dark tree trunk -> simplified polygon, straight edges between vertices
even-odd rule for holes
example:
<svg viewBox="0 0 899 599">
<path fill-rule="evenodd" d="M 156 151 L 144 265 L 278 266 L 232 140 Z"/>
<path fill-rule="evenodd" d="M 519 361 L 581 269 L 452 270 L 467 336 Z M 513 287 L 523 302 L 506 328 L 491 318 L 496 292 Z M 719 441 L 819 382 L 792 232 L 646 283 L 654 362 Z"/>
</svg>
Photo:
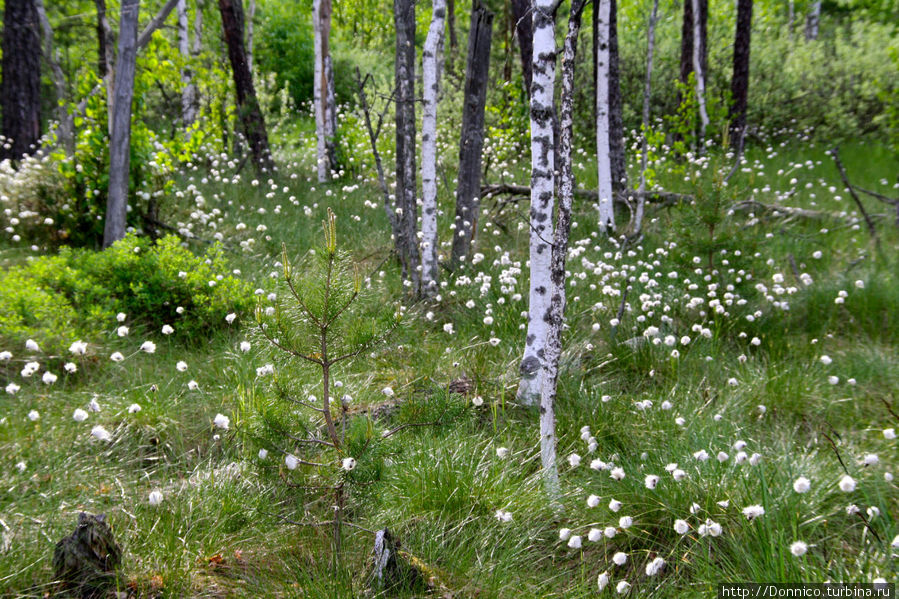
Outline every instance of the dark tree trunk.
<svg viewBox="0 0 899 599">
<path fill-rule="evenodd" d="M 684 0 L 684 9 L 682 27 L 682 33 L 680 63 L 680 80 L 684 85 L 688 84 L 689 76 L 693 71 L 693 54 L 694 32 L 692 0 Z M 700 0 L 700 29 L 701 33 L 700 48 L 700 57 L 703 73 L 707 74 L 707 46 L 706 42 L 707 30 L 708 0 Z"/>
<path fill-rule="evenodd" d="M 395 78 L 396 98 L 396 169 L 397 175 L 396 198 L 398 233 L 395 240 L 396 248 L 402 265 L 404 281 L 409 281 L 413 296 L 418 296 L 421 291 L 419 266 L 420 258 L 417 236 L 416 168 L 415 67 L 415 0 L 394 0 L 394 11 L 396 34 Z"/>
<path fill-rule="evenodd" d="M 40 136 L 40 81 L 41 49 L 39 16 L 33 0 L 6 0 L 4 19 L 2 47 L 2 82 L 0 86 L 0 104 L 2 108 L 2 133 L 5 138 L 0 153 L 2 157 L 18 160 L 35 149 Z"/>
<path fill-rule="evenodd" d="M 515 23 L 515 29 L 519 47 L 522 70 L 526 93 L 530 97 L 532 74 L 533 32 L 533 22 L 531 12 L 531 4 L 529 0 L 511 0 L 512 17 Z"/>
<path fill-rule="evenodd" d="M 739 146 L 743 137 L 746 120 L 750 65 L 750 50 L 752 15 L 752 0 L 738 0 L 736 29 L 733 58 L 733 72 L 731 86 L 732 103 L 729 112 L 731 144 Z"/>
<path fill-rule="evenodd" d="M 470 24 L 462 125 L 458 179 L 451 260 L 454 267 L 468 257 L 478 223 L 481 167 L 481 155 L 484 137 L 484 116 L 492 31 L 493 14 L 478 2 L 472 10 Z"/>
<path fill-rule="evenodd" d="M 235 85 L 238 115 L 247 141 L 250 147 L 257 170 L 263 171 L 273 169 L 273 164 L 268 142 L 266 127 L 257 99 L 247 59 L 243 38 L 243 18 L 240 0 L 219 0 L 219 8 Z"/>
<path fill-rule="evenodd" d="M 611 0 L 610 8 L 609 37 L 610 46 L 609 75 L 609 98 L 610 156 L 613 190 L 616 194 L 623 193 L 627 188 L 627 177 L 624 138 L 624 131 L 620 82 L 617 19 L 617 0 Z"/>
<path fill-rule="evenodd" d="M 95 4 L 97 11 L 97 22 L 96 27 L 97 31 L 98 51 L 98 74 L 101 79 L 107 77 L 110 71 L 114 58 L 114 40 L 110 29 L 106 11 L 106 4 L 105 0 L 95 0 Z"/>
<path fill-rule="evenodd" d="M 108 247 L 125 236 L 130 175 L 130 146 L 132 102 L 136 64 L 139 0 L 122 0 L 119 30 L 118 55 L 115 70 L 112 125 L 110 136 L 110 166 L 106 215 L 103 246 Z"/>
</svg>

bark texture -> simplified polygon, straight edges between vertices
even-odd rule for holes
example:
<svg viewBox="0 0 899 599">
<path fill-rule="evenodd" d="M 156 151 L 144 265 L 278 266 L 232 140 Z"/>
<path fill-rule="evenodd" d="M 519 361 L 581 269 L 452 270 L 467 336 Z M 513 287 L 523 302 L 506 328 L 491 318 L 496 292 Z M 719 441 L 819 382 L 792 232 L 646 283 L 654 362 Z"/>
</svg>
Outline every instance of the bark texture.
<svg viewBox="0 0 899 599">
<path fill-rule="evenodd" d="M 332 9 L 331 0 L 313 0 L 314 51 L 315 55 L 313 97 L 315 110 L 317 145 L 317 164 L 318 182 L 330 181 L 331 170 L 338 170 L 334 158 L 334 136 L 336 132 L 336 118 L 333 75 L 331 66 L 330 45 L 330 36 Z"/>
<path fill-rule="evenodd" d="M 609 23 L 609 98 L 610 156 L 613 192 L 617 194 L 624 193 L 628 188 L 624 137 L 623 108 L 620 85 L 619 53 L 618 44 L 617 11 L 617 0 L 610 0 Z"/>
<path fill-rule="evenodd" d="M 693 0 L 684 0 L 680 62 L 680 82 L 687 86 L 690 74 L 694 72 L 694 51 L 695 29 L 693 5 Z M 700 0 L 700 42 L 699 46 L 700 58 L 704 72 L 706 71 L 707 61 L 706 35 L 707 29 L 707 14 L 708 0 Z"/>
<path fill-rule="evenodd" d="M 574 192 L 574 181 L 572 163 L 573 112 L 577 43 L 584 0 L 573 0 L 563 51 L 562 62 L 559 148 L 560 168 L 559 203 L 556 227 L 554 231 L 550 265 L 551 295 L 548 318 L 549 326 L 545 354 L 545 381 L 542 391 L 540 416 L 541 442 L 541 459 L 546 489 L 551 500 L 558 501 L 559 494 L 554 405 L 556 400 L 560 358 L 562 351 L 562 335 L 566 302 L 565 282 L 566 278 L 566 262 L 571 223 L 571 211 Z"/>
<path fill-rule="evenodd" d="M 805 37 L 806 41 L 816 40 L 818 38 L 820 17 L 821 13 L 821 1 L 818 0 L 813 2 L 811 7 L 806 17 L 805 30 Z"/>
<path fill-rule="evenodd" d="M 260 171 L 267 171 L 274 168 L 268 142 L 266 127 L 259 105 L 247 60 L 244 45 L 241 7 L 238 0 L 218 0 L 225 40 L 232 69 L 237 100 L 237 109 L 245 137 L 250 147 L 256 168 Z"/>
<path fill-rule="evenodd" d="M 597 25 L 596 94 L 596 134 L 597 152 L 599 224 L 602 231 L 611 232 L 615 230 L 614 197 L 611 152 L 611 142 L 610 41 L 611 0 L 597 0 L 595 7 L 597 14 L 596 21 Z"/>
<path fill-rule="evenodd" d="M 731 84 L 731 95 L 732 101 L 729 111 L 730 130 L 729 134 L 732 145 L 739 147 L 743 138 L 746 122 L 750 68 L 750 48 L 752 17 L 752 0 L 738 0 L 736 28 L 733 57 L 733 72 Z"/>
<path fill-rule="evenodd" d="M 396 34 L 395 78 L 396 100 L 396 195 L 397 233 L 395 241 L 397 253 L 401 261 L 404 284 L 408 285 L 413 296 L 417 297 L 421 291 L 420 255 L 417 234 L 416 169 L 415 66 L 415 0 L 394 0 L 394 13 Z"/>
<path fill-rule="evenodd" d="M 693 46 L 693 66 L 695 73 L 695 89 L 700 117 L 700 128 L 698 141 L 701 152 L 705 139 L 706 130 L 709 124 L 709 118 L 706 107 L 705 98 L 705 63 L 703 50 L 705 46 L 705 20 L 706 12 L 703 8 L 702 4 L 704 0 L 692 0 L 693 8 L 693 31 L 694 39 L 700 41 Z"/>
<path fill-rule="evenodd" d="M 0 86 L 0 106 L 2 110 L 2 134 L 6 139 L 0 148 L 0 157 L 16 160 L 35 151 L 40 135 L 40 80 L 41 52 L 40 23 L 34 0 L 6 0 L 4 13 L 2 51 L 2 82 Z"/>
<path fill-rule="evenodd" d="M 530 98 L 531 144 L 531 197 L 529 251 L 530 271 L 528 321 L 524 355 L 519 369 L 521 377 L 517 397 L 521 405 L 536 406 L 541 400 L 545 373 L 544 366 L 550 298 L 549 279 L 555 184 L 554 99 L 555 65 L 556 60 L 554 0 L 534 0 L 532 8 L 533 30 L 533 75 Z"/>
<path fill-rule="evenodd" d="M 125 236 L 130 175 L 130 150 L 131 116 L 137 49 L 137 31 L 139 11 L 139 0 L 122 0 L 119 29 L 118 56 L 116 60 L 113 102 L 114 109 L 110 139 L 110 167 L 103 246 L 108 247 Z"/>
<path fill-rule="evenodd" d="M 642 132 L 641 165 L 640 178 L 636 203 L 633 220 L 632 235 L 636 237 L 641 233 L 646 201 L 645 195 L 646 183 L 646 173 L 648 162 L 648 142 L 647 137 L 650 125 L 650 110 L 651 88 L 655 39 L 655 29 L 657 21 L 659 0 L 655 0 L 650 17 L 647 36 L 647 62 L 642 111 Z"/>
<path fill-rule="evenodd" d="M 441 65 L 440 55 L 443 51 L 443 41 L 445 25 L 446 7 L 446 0 L 432 0 L 432 18 L 423 51 L 422 63 L 423 75 L 422 163 L 422 186 L 423 194 L 422 217 L 422 284 L 424 293 L 430 295 L 435 294 L 438 289 L 438 258 L 439 240 L 437 226 L 438 207 L 437 202 L 437 110 Z"/>
<path fill-rule="evenodd" d="M 476 233 L 479 214 L 481 166 L 481 156 L 484 138 L 484 117 L 492 32 L 493 14 L 479 3 L 472 9 L 470 25 L 459 161 L 458 182 L 456 193 L 454 228 L 451 259 L 454 268 L 469 257 L 472 242 Z"/>
<path fill-rule="evenodd" d="M 198 4 L 196 12 L 194 32 L 195 36 L 193 46 L 191 45 L 189 25 L 189 17 L 187 0 L 180 0 L 177 7 L 178 25 L 178 39 L 179 51 L 185 64 L 181 72 L 182 88 L 182 121 L 185 126 L 190 126 L 196 119 L 198 108 L 198 93 L 197 88 L 193 81 L 193 73 L 190 65 L 192 60 L 198 52 L 199 38 L 201 29 L 202 9 Z"/>
</svg>

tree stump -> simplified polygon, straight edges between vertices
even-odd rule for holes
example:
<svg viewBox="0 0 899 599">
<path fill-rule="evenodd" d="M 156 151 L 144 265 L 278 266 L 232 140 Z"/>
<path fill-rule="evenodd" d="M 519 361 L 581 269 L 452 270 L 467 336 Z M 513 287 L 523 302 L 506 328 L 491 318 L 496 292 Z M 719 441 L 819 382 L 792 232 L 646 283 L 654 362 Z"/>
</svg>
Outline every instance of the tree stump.
<svg viewBox="0 0 899 599">
<path fill-rule="evenodd" d="M 54 553 L 53 562 L 59 592 L 66 595 L 87 599 L 98 599 L 105 596 L 115 586 L 116 570 L 121 560 L 121 550 L 114 538 L 104 514 L 93 515 L 81 512 L 74 532 L 57 543 Z"/>
</svg>

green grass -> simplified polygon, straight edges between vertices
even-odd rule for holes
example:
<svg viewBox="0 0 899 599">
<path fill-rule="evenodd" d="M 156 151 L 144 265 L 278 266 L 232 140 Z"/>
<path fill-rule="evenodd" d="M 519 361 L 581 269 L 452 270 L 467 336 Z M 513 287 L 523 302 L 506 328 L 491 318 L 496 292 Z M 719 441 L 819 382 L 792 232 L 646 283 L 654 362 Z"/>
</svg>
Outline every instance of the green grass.
<svg viewBox="0 0 899 599">
<path fill-rule="evenodd" d="M 610 241 L 595 237 L 595 213 L 587 203 L 577 204 L 572 241 L 570 303 L 557 410 L 562 491 L 561 510 L 547 504 L 540 477 L 537 414 L 513 404 L 527 301 L 526 228 L 519 227 L 521 206 L 499 212 L 486 203 L 477 248 L 486 258 L 448 281 L 440 300 L 415 306 L 385 343 L 334 373 L 354 399 L 347 446 L 359 463 L 348 482 L 344 557 L 334 570 L 329 527 L 292 525 L 330 519 L 332 496 L 320 490 L 288 486 L 332 483 L 337 475 L 325 468 L 288 471 L 275 451 L 260 460 L 262 411 L 316 428 L 315 413 L 278 401 L 269 378 L 256 376 L 256 367 L 275 362 L 297 393 L 321 394 L 314 370 L 284 366 L 253 332 L 253 314 L 241 314 L 233 326 L 206 339 L 173 340 L 136 329 L 120 340 L 111 321 L 105 338 L 95 339 L 77 374 L 52 386 L 18 376 L 24 348 L 17 348 L 4 377 L 23 386 L 18 395 L 0 395 L 0 596 L 41 597 L 50 587 L 52 545 L 72 530 L 78 511 L 106 512 L 125 554 L 120 582 L 149 597 L 359 597 L 366 591 L 371 564 L 372 530 L 388 527 L 458 597 L 593 597 L 599 572 L 633 583 L 632 596 L 712 597 L 722 581 L 894 581 L 899 491 L 883 474 L 896 471 L 899 444 L 883 437 L 883 428 L 898 427 L 899 398 L 899 284 L 895 272 L 899 234 L 889 218 L 880 220 L 881 252 L 843 219 L 749 219 L 746 214 L 711 214 L 707 206 L 649 209 L 646 237 L 621 258 Z M 197 186 L 217 229 L 194 225 L 199 238 L 222 232 L 230 263 L 255 289 L 273 290 L 282 241 L 294 257 L 319 244 L 326 207 L 338 214 L 338 239 L 371 278 L 375 303 L 391 304 L 402 298 L 379 192 L 368 182 L 312 183 L 308 154 L 299 154 L 302 166 L 284 165 L 270 184 L 246 171 L 238 183 L 216 181 L 207 169 L 181 175 L 177 187 Z M 665 187 L 732 202 L 747 198 L 856 216 L 847 196 L 837 201 L 838 177 L 821 149 L 791 143 L 771 154 L 753 146 L 747 153 L 755 173 L 739 173 L 726 191 L 716 191 L 711 167 L 687 182 L 670 158 L 656 168 Z M 895 173 L 896 164 L 877 150 L 862 162 L 847 145 L 843 157 L 857 184 L 889 193 L 878 181 Z M 619 308 L 622 278 L 605 274 L 635 264 L 629 276 L 660 272 L 656 287 L 634 279 L 622 323 L 610 325 Z M 685 295 L 708 298 L 709 282 L 726 305 L 727 316 L 688 308 Z M 589 529 L 616 526 L 626 514 L 634 525 L 594 544 L 586 539 Z M 638 341 L 650 324 L 675 338 L 675 347 Z M 588 466 L 596 457 L 625 469 L 620 482 Z M 395 390 L 398 408 L 375 417 L 364 408 L 384 405 L 386 385 Z M 557 533 L 564 526 L 585 537 L 581 551 L 568 549 Z M 71 415 L 94 397 L 103 408 L 80 424 Z M 721 537 L 699 536 L 697 529 L 708 517 L 724 527 Z M 465 376 L 474 387 L 469 396 L 447 393 L 450 383 Z M 859 485 L 853 493 L 840 492 L 841 462 Z M 845 510 L 849 504 L 880 510 L 868 523 Z M 643 568 L 657 555 L 668 563 L 660 576 L 649 578 Z M 333 459 L 331 450 L 293 449 L 309 461 Z M 187 203 L 166 218 L 187 223 L 197 206 Z M 738 439 L 761 461 L 735 463 Z M 382 430 L 438 420 L 435 426 L 411 427 L 381 442 Z M 740 511 L 753 503 L 763 505 L 766 515 L 749 522 Z M 801 475 L 813 481 L 809 493 L 795 494 L 791 483 Z M 11 246 L 2 253 L 9 266 L 29 253 Z M 157 341 L 156 354 L 133 353 L 145 337 Z M 805 557 L 793 557 L 788 546 L 797 539 L 810 545 Z M 579 431 L 588 425 L 598 447 L 591 455 Z M 792 273 L 791 260 L 815 282 L 805 287 Z M 113 435 L 109 443 L 89 436 L 99 423 Z M 664 467 L 676 461 L 687 477 L 676 482 Z M 774 296 L 775 274 L 796 291 Z M 213 428 L 217 413 L 231 417 L 230 431 Z M 690 522 L 689 534 L 677 535 L 672 525 L 679 517 Z M 156 488 L 165 494 L 161 506 L 149 506 L 148 494 Z M 788 311 L 772 307 L 765 294 L 790 302 Z M 865 467 L 859 462 L 866 453 L 878 454 L 879 464 Z M 648 473 L 662 477 L 654 491 L 643 486 Z M 522 163 L 500 156 L 509 171 L 523 172 Z M 130 358 L 117 365 L 107 359 L 117 349 Z M 610 561 L 621 550 L 630 557 L 622 568 Z M 442 232 L 453 208 L 445 194 Z M 584 457 L 577 469 L 567 465 L 572 452 Z M 509 523 L 494 517 L 500 508 L 513 514 Z M 617 514 L 607 507 L 613 497 L 624 504 Z M 596 508 L 586 506 L 590 493 L 602 497 Z M 247 337 L 254 345 L 246 354 L 237 347 Z M 820 160 L 811 170 L 790 165 Z M 700 449 L 709 453 L 708 462 L 692 457 Z M 701 223 L 718 222 L 711 236 Z"/>
</svg>

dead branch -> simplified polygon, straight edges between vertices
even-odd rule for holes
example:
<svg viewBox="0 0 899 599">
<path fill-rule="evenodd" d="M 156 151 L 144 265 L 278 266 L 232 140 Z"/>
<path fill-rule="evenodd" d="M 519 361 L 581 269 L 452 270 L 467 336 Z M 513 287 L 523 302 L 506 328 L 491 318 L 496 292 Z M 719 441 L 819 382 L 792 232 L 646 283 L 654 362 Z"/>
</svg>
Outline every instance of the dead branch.
<svg viewBox="0 0 899 599">
<path fill-rule="evenodd" d="M 845 186 L 849 191 L 859 211 L 864 219 L 871 238 L 876 240 L 877 235 L 873 220 L 868 214 L 851 184 L 844 167 L 839 158 L 838 149 L 836 145 L 830 152 Z"/>
<path fill-rule="evenodd" d="M 695 198 L 691 195 L 665 191 L 653 191 L 629 191 L 624 194 L 617 194 L 614 200 L 616 204 L 628 205 L 627 199 L 641 197 L 645 198 L 647 202 L 665 205 L 671 205 L 686 201 L 691 201 Z M 514 198 L 530 198 L 531 190 L 529 186 L 506 183 L 481 185 L 481 198 L 485 199 L 505 195 Z M 574 196 L 581 199 L 594 200 L 598 198 L 598 190 L 574 189 Z"/>
</svg>

